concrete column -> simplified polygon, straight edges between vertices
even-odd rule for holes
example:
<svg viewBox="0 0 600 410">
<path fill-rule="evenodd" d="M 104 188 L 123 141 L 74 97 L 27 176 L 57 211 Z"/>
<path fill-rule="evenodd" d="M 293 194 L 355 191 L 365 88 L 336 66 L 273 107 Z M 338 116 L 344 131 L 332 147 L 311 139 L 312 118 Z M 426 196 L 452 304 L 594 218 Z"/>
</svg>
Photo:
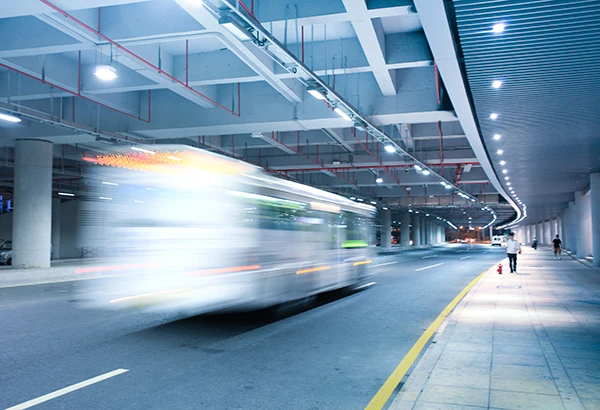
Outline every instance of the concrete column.
<svg viewBox="0 0 600 410">
<path fill-rule="evenodd" d="M 556 219 L 556 232 L 559 236 L 561 240 L 562 241 L 564 242 L 563 234 L 562 229 L 562 216 L 558 216 Z"/>
<path fill-rule="evenodd" d="M 577 227 L 576 233 L 577 251 L 577 257 L 581 259 L 585 257 L 587 253 L 586 251 L 587 245 L 585 242 L 586 241 L 585 234 L 586 229 L 584 225 L 587 218 L 585 200 L 584 196 L 583 191 L 575 192 L 575 201 L 577 208 L 577 213 L 575 222 Z"/>
<path fill-rule="evenodd" d="M 13 266 L 17 268 L 46 268 L 50 267 L 50 258 L 52 219 L 52 162 L 53 146 L 50 142 L 39 140 L 17 140 L 15 147 L 15 169 L 13 231 Z"/>
<path fill-rule="evenodd" d="M 404 213 L 400 215 L 401 229 L 401 245 L 404 246 L 409 246 L 410 244 L 410 223 L 411 219 L 409 213 Z"/>
<path fill-rule="evenodd" d="M 547 236 L 546 230 L 547 232 L 547 226 L 546 222 L 541 222 L 541 238 L 539 238 L 541 244 L 545 245 L 547 244 L 546 239 L 546 234 Z"/>
<path fill-rule="evenodd" d="M 542 223 L 540 222 L 538 223 L 537 223 L 535 227 L 536 235 L 537 240 L 539 245 L 542 245 Z"/>
<path fill-rule="evenodd" d="M 391 248 L 391 210 L 380 210 L 381 226 L 381 248 Z"/>
<path fill-rule="evenodd" d="M 414 215 L 413 213 L 412 218 L 412 230 L 413 246 L 420 246 L 421 244 L 421 231 L 420 227 L 421 223 L 421 219 L 419 215 Z"/>
<path fill-rule="evenodd" d="M 426 239 L 426 228 L 425 230 L 426 223 L 425 218 L 424 216 L 420 216 L 419 220 L 420 226 L 420 243 L 421 245 L 425 245 L 427 244 Z"/>
<path fill-rule="evenodd" d="M 568 227 L 569 235 L 568 239 L 569 241 L 569 249 L 573 254 L 577 254 L 577 208 L 576 203 L 574 201 L 569 202 L 568 207 L 569 215 L 568 219 L 568 223 L 569 229 Z"/>
<path fill-rule="evenodd" d="M 57 259 L 60 258 L 60 222 L 61 209 L 60 211 L 61 200 L 58 198 L 52 198 L 52 227 L 51 246 L 52 244 L 51 254 L 53 259 Z"/>
<path fill-rule="evenodd" d="M 592 246 L 593 264 L 595 266 L 600 266 L 600 173 L 592 173 L 590 176 L 590 189 L 591 211 Z"/>
<path fill-rule="evenodd" d="M 568 239 L 567 221 L 568 215 L 568 209 L 565 209 L 561 215 L 559 222 L 559 234 L 564 248 L 567 249 Z"/>
</svg>

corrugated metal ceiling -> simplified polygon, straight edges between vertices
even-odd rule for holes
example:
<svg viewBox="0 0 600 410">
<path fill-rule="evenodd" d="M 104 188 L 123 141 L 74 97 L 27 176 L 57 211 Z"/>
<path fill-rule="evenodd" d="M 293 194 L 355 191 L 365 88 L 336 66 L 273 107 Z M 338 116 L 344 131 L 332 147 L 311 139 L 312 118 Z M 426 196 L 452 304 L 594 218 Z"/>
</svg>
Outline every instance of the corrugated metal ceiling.
<svg viewBox="0 0 600 410">
<path fill-rule="evenodd" d="M 506 168 L 511 185 L 521 200 L 527 204 L 529 217 L 525 222 L 534 222 L 554 216 L 572 196 L 573 191 L 584 189 L 589 185 L 589 173 L 600 171 L 600 53 L 600 0 L 453 0 L 457 27 L 468 80 L 482 134 L 498 175 Z M 492 32 L 495 24 L 505 24 L 505 30 L 500 33 Z M 502 81 L 501 87 L 493 89 L 492 84 L 496 80 Z M 489 118 L 492 113 L 498 113 L 496 121 Z M 499 141 L 492 138 L 495 134 L 501 134 Z M 502 160 L 506 161 L 505 167 L 499 165 Z"/>
</svg>

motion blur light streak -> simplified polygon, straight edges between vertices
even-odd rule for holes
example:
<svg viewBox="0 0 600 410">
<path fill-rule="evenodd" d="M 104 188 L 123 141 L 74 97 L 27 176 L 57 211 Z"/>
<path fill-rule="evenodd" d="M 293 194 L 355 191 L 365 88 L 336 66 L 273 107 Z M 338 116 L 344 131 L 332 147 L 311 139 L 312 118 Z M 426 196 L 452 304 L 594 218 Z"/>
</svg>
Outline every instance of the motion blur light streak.
<svg viewBox="0 0 600 410">
<path fill-rule="evenodd" d="M 195 272 L 187 274 L 190 276 L 201 276 L 217 274 L 230 273 L 248 271 L 253 271 L 261 269 L 261 265 L 250 265 L 246 266 L 241 266 L 226 268 L 212 269 Z"/>
<path fill-rule="evenodd" d="M 353 265 L 354 266 L 358 266 L 372 263 L 372 260 L 368 260 L 366 261 L 355 262 Z"/>
<path fill-rule="evenodd" d="M 103 266 L 95 267 L 90 267 L 77 269 L 75 272 L 77 274 L 92 273 L 106 271 L 110 271 L 130 269 L 137 269 L 148 268 L 154 266 L 151 264 L 128 264 L 126 265 Z"/>
<path fill-rule="evenodd" d="M 331 269 L 331 267 L 329 266 L 321 266 L 323 267 L 318 267 L 307 269 L 299 270 L 295 273 L 299 275 L 313 272 L 322 271 Z"/>
<path fill-rule="evenodd" d="M 193 290 L 193 288 L 189 287 L 187 288 L 175 289 L 155 292 L 137 295 L 110 300 L 109 303 L 115 303 L 140 298 L 154 296 L 167 294 L 179 292 L 183 292 Z"/>
</svg>

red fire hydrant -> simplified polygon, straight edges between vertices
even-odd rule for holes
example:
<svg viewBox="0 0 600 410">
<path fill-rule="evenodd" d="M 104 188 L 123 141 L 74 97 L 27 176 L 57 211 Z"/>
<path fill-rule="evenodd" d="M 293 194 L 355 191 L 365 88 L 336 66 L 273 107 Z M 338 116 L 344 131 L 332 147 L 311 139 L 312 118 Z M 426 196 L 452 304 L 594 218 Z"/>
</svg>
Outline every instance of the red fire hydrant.
<svg viewBox="0 0 600 410">
<path fill-rule="evenodd" d="M 499 263 L 497 271 L 499 275 L 500 274 L 501 276 L 502 272 L 502 266 L 504 265 L 500 264 Z"/>
</svg>

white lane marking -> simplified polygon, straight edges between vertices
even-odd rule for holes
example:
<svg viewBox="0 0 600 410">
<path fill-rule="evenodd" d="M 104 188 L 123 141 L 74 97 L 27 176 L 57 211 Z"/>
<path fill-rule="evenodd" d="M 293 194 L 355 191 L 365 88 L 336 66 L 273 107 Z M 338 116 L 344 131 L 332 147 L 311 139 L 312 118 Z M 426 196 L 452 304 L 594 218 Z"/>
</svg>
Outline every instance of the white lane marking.
<svg viewBox="0 0 600 410">
<path fill-rule="evenodd" d="M 116 369 L 116 370 L 106 373 L 73 385 L 39 397 L 6 409 L 7 410 L 21 410 L 26 409 L 74 391 L 102 381 L 129 371 L 128 369 Z"/>
<path fill-rule="evenodd" d="M 423 259 L 434 258 L 438 256 L 436 255 L 428 255 L 430 256 L 425 256 L 421 258 Z"/>
<path fill-rule="evenodd" d="M 358 290 L 366 288 L 372 286 L 376 284 L 376 282 L 371 282 L 367 283 L 363 285 L 357 287 L 353 290 Z"/>
<path fill-rule="evenodd" d="M 427 269 L 428 269 L 442 265 L 443 265 L 443 263 L 440 263 L 432 265 L 417 269 L 414 271 L 421 271 Z"/>
<path fill-rule="evenodd" d="M 460 258 L 462 260 L 467 259 L 472 257 L 470 256 L 467 256 Z"/>
<path fill-rule="evenodd" d="M 372 265 L 372 267 L 378 267 L 390 265 L 398 263 L 397 261 L 393 261 L 395 262 L 381 263 L 383 264 Z"/>
</svg>

